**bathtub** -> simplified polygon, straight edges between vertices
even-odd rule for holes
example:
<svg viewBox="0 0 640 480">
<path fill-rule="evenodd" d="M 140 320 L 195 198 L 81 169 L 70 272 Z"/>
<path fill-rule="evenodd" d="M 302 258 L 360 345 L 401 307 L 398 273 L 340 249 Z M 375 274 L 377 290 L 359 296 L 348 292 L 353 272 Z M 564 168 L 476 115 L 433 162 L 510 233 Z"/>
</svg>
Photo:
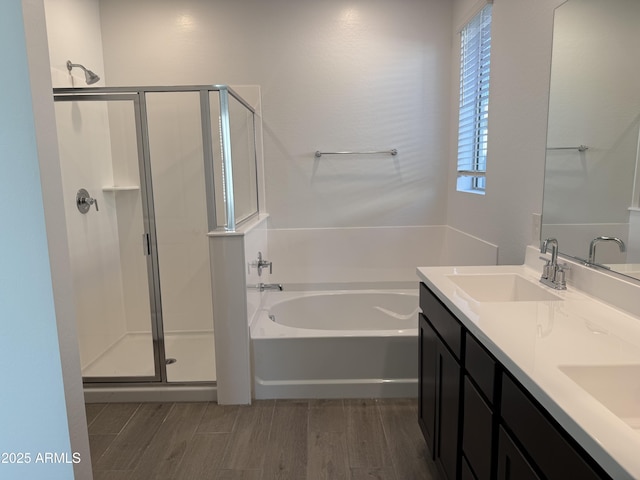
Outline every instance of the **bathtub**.
<svg viewBox="0 0 640 480">
<path fill-rule="evenodd" d="M 418 302 L 417 289 L 394 289 L 287 291 L 285 284 L 285 291 L 270 291 L 264 295 L 262 304 L 250 327 L 255 398 L 304 398 L 417 397 L 418 342 L 417 322 Z"/>
</svg>

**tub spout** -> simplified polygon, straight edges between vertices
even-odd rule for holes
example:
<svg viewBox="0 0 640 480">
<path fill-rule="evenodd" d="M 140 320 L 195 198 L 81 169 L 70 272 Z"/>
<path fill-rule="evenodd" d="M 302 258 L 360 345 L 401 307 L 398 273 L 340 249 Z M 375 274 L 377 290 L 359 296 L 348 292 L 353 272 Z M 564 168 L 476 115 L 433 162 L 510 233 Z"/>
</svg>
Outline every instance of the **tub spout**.
<svg viewBox="0 0 640 480">
<path fill-rule="evenodd" d="M 282 284 L 268 284 L 260 283 L 256 286 L 261 292 L 265 290 L 274 290 L 283 291 L 283 287 Z"/>
</svg>

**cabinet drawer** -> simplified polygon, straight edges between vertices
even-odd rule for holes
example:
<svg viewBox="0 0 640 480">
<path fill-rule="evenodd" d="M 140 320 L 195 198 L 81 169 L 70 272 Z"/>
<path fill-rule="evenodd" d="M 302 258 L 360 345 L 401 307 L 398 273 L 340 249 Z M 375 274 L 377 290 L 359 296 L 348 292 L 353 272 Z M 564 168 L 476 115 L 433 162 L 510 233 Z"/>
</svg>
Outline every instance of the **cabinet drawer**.
<svg viewBox="0 0 640 480">
<path fill-rule="evenodd" d="M 420 285 L 420 307 L 441 338 L 458 360 L 461 356 L 461 349 L 463 328 L 461 324 L 426 286 L 423 282 Z"/>
<path fill-rule="evenodd" d="M 577 450 L 565 437 L 559 426 L 555 425 L 546 415 L 538 405 L 532 401 L 510 377 L 505 374 L 502 381 L 501 412 L 504 423 L 508 426 L 546 478 L 551 480 L 572 478 L 584 480 L 593 480 L 610 478 L 603 472 L 594 470 L 585 458 L 586 454 Z"/>
<path fill-rule="evenodd" d="M 494 390 L 496 366 L 496 362 L 493 358 L 480 344 L 472 335 L 467 332 L 465 344 L 465 367 L 468 373 L 491 404 L 495 403 L 494 394 Z"/>
</svg>

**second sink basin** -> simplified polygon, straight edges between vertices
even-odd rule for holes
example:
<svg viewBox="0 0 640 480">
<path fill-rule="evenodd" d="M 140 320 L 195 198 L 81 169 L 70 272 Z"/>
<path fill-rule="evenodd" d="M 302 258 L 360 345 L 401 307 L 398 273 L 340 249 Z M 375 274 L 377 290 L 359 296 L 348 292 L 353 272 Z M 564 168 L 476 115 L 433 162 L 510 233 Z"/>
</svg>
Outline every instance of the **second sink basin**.
<svg viewBox="0 0 640 480">
<path fill-rule="evenodd" d="M 613 413 L 633 429 L 640 430 L 640 365 L 636 364 L 629 365 L 593 366 L 559 366 L 559 369 Z"/>
<path fill-rule="evenodd" d="M 447 277 L 469 296 L 479 302 L 508 302 L 531 301 L 557 301 L 562 299 L 545 288 L 530 281 L 517 274 L 462 274 L 450 275 Z"/>
</svg>

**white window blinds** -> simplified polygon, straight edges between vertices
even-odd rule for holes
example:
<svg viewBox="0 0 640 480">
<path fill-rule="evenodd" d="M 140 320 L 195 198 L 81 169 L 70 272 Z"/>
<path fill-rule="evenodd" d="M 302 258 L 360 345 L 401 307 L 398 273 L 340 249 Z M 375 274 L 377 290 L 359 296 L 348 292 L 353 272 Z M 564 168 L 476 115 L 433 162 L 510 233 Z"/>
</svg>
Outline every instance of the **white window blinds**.
<svg viewBox="0 0 640 480">
<path fill-rule="evenodd" d="M 490 56 L 491 34 L 491 4 L 487 4 L 461 31 L 460 101 L 459 108 L 458 145 L 457 169 L 458 173 L 457 190 L 484 194 L 487 151 L 489 90 Z"/>
</svg>

